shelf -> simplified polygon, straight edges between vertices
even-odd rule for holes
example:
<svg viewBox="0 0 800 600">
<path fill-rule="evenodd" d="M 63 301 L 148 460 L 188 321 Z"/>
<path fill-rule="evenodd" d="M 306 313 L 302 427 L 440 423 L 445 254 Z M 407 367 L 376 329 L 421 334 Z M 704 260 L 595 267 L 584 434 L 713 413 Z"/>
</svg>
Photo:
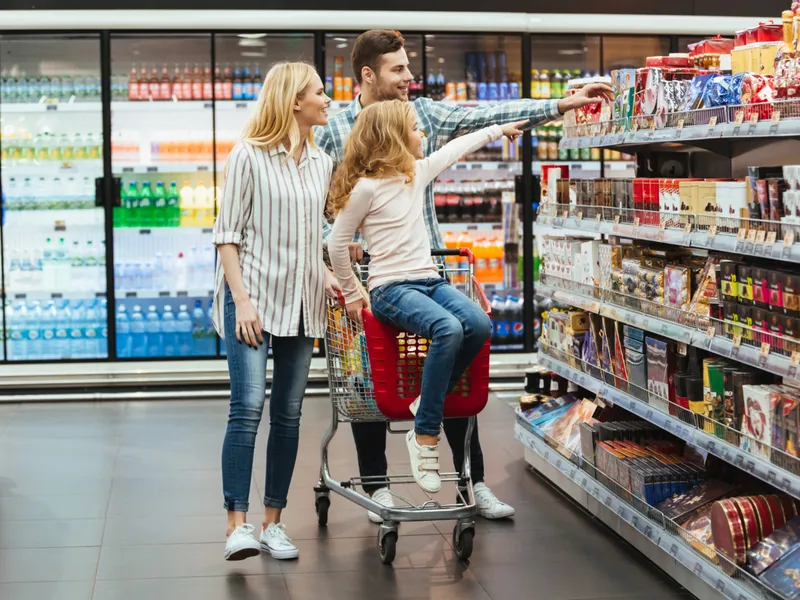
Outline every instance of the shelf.
<svg viewBox="0 0 800 600">
<path fill-rule="evenodd" d="M 86 102 L 41 103 L 5 103 L 0 106 L 0 113 L 4 114 L 19 113 L 67 112 L 71 113 L 80 112 L 95 112 L 99 114 L 102 112 L 102 103 L 99 101 L 86 101 Z"/>
<path fill-rule="evenodd" d="M 702 600 L 721 597 L 733 600 L 761 600 L 769 596 L 763 585 L 740 569 L 736 569 L 737 579 L 727 575 L 720 566 L 713 563 L 694 550 L 685 539 L 635 508 L 545 442 L 533 429 L 518 409 L 514 431 L 515 438 L 522 443 L 526 450 L 525 454 L 526 462 L 636 548 L 698 598 Z"/>
<path fill-rule="evenodd" d="M 615 235 L 621 237 L 688 247 L 732 253 L 755 257 L 798 263 L 800 259 L 800 244 L 785 246 L 782 238 L 772 244 L 737 239 L 737 235 L 721 233 L 711 236 L 705 231 L 694 230 L 687 234 L 684 230 L 669 228 L 661 229 L 655 226 L 641 225 L 637 227 L 630 223 L 614 223 L 610 221 L 572 217 L 557 217 L 550 215 L 539 215 L 534 225 L 544 225 L 595 234 Z"/>
<path fill-rule="evenodd" d="M 465 161 L 459 162 L 451 166 L 449 170 L 461 171 L 462 170 L 493 170 L 512 171 L 521 170 L 522 166 L 521 161 L 510 161 Z"/>
<path fill-rule="evenodd" d="M 157 227 L 147 228 L 125 227 L 114 226 L 114 234 L 141 235 L 172 235 L 179 232 L 206 235 L 210 235 L 214 232 L 212 227 Z"/>
<path fill-rule="evenodd" d="M 502 223 L 475 223 L 466 222 L 462 223 L 440 223 L 439 227 L 442 232 L 452 232 L 475 231 L 503 231 L 503 227 Z"/>
<path fill-rule="evenodd" d="M 6 300 L 13 301 L 17 300 L 40 301 L 63 299 L 68 300 L 85 300 L 95 298 L 106 298 L 106 291 L 80 291 L 58 292 L 37 291 L 21 292 L 15 292 L 6 290 Z"/>
<path fill-rule="evenodd" d="M 115 290 L 115 296 L 117 301 L 131 299 L 151 299 L 164 298 L 193 299 L 211 297 L 214 295 L 213 290 L 198 290 L 178 291 L 173 290 L 169 291 L 143 290 Z"/>
<path fill-rule="evenodd" d="M 552 371 L 612 403 L 623 408 L 680 438 L 774 486 L 778 489 L 800 499 L 800 477 L 789 472 L 716 436 L 659 409 L 648 403 L 568 365 L 545 353 L 541 353 L 539 359 L 541 364 Z"/>
<path fill-rule="evenodd" d="M 5 164 L 1 166 L 3 181 L 7 181 L 9 177 L 36 177 L 47 176 L 67 178 L 72 177 L 101 177 L 103 173 L 103 165 L 101 159 L 89 159 L 67 164 L 55 161 L 38 163 L 34 162 L 11 165 Z"/>
<path fill-rule="evenodd" d="M 200 162 L 196 163 L 168 163 L 163 163 L 128 165 L 114 165 L 112 171 L 116 174 L 126 175 L 131 174 L 143 174 L 162 173 L 167 174 L 198 173 L 212 173 L 213 170 L 219 171 L 223 171 L 225 166 L 225 162 L 219 162 L 214 165 L 209 162 L 204 163 Z"/>
<path fill-rule="evenodd" d="M 766 370 L 800 385 L 799 365 L 793 365 L 790 357 L 771 352 L 766 356 L 762 356 L 758 347 L 743 344 L 736 347 L 732 340 L 720 335 L 708 336 L 706 332 L 693 327 L 660 318 L 593 297 L 560 288 L 546 283 L 538 282 L 535 286 L 535 293 L 632 326 L 687 344 L 742 363 L 758 369 Z"/>
</svg>

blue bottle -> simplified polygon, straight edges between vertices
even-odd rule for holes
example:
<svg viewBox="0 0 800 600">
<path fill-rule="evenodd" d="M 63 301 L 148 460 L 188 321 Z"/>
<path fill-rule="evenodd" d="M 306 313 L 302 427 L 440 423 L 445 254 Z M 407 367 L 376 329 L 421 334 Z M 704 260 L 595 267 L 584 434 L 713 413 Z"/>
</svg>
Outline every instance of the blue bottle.
<svg viewBox="0 0 800 600">
<path fill-rule="evenodd" d="M 192 320 L 186 305 L 180 305 L 177 317 L 178 356 L 190 356 L 192 351 Z"/>
<path fill-rule="evenodd" d="M 108 356 L 108 338 L 109 334 L 108 327 L 108 308 L 107 299 L 101 298 L 98 304 L 98 356 L 103 358 Z"/>
<path fill-rule="evenodd" d="M 70 355 L 74 358 L 86 358 L 85 335 L 86 326 L 85 319 L 86 310 L 81 300 L 71 309 L 70 324 Z"/>
<path fill-rule="evenodd" d="M 84 340 L 85 356 L 88 358 L 95 358 L 99 356 L 100 338 L 100 324 L 97 300 L 87 301 L 87 306 L 85 311 Z"/>
<path fill-rule="evenodd" d="M 206 335 L 205 316 L 205 312 L 202 307 L 202 300 L 197 300 L 191 315 L 192 323 L 192 354 L 196 356 L 204 355 L 206 353 L 205 344 Z"/>
<path fill-rule="evenodd" d="M 520 299 L 514 296 L 508 296 L 506 302 L 506 316 L 510 323 L 510 332 L 508 344 L 516 345 L 520 345 L 524 343 L 524 332 L 523 307 Z"/>
<path fill-rule="evenodd" d="M 176 317 L 170 305 L 164 305 L 163 314 L 161 320 L 161 328 L 164 351 L 165 356 L 176 356 L 178 351 L 177 328 Z"/>
<path fill-rule="evenodd" d="M 42 317 L 42 328 L 41 332 L 44 357 L 47 359 L 61 358 L 56 353 L 56 347 L 55 332 L 58 320 L 58 316 L 54 301 L 49 301 L 44 309 Z"/>
<path fill-rule="evenodd" d="M 44 349 L 42 341 L 43 318 L 43 314 L 39 301 L 34 301 L 31 305 L 28 311 L 28 323 L 27 327 L 28 341 L 28 359 L 33 360 L 44 360 Z"/>
<path fill-rule="evenodd" d="M 162 352 L 161 325 L 159 314 L 155 305 L 151 305 L 148 309 L 145 321 L 145 330 L 147 350 L 147 356 L 160 356 Z"/>
<path fill-rule="evenodd" d="M 53 354 L 56 359 L 68 358 L 70 355 L 70 341 L 69 322 L 70 314 L 67 309 L 68 302 L 64 301 L 60 306 L 56 308 L 55 319 L 53 347 Z"/>
<path fill-rule="evenodd" d="M 27 359 L 27 349 L 28 345 L 27 338 L 27 305 L 23 302 L 18 302 L 13 308 L 9 317 L 9 349 L 10 359 L 15 360 L 23 360 Z"/>
<path fill-rule="evenodd" d="M 145 357 L 147 353 L 147 341 L 145 331 L 145 320 L 140 306 L 137 305 L 133 307 L 132 314 L 130 318 L 131 356 L 137 358 Z"/>
<path fill-rule="evenodd" d="M 120 358 L 129 358 L 131 355 L 131 324 L 125 304 L 119 304 L 116 315 L 116 337 L 117 353 Z"/>
</svg>

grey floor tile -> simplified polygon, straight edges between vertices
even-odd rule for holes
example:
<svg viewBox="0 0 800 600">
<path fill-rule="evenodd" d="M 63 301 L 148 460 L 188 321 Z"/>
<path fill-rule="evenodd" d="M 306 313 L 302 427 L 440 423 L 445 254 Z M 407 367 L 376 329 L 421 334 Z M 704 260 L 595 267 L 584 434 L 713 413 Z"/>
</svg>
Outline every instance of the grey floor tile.
<svg viewBox="0 0 800 600">
<path fill-rule="evenodd" d="M 213 492 L 206 490 L 199 492 L 183 489 L 172 489 L 168 491 L 126 493 L 113 490 L 108 505 L 108 518 L 114 518 L 123 517 L 127 518 L 140 517 L 147 517 L 167 508 L 170 514 L 177 516 L 217 516 L 221 519 L 225 519 L 225 512 L 223 506 L 222 484 L 220 480 Z M 258 518 L 262 510 L 263 500 L 253 484 L 250 495 L 250 511 L 249 516 Z"/>
<path fill-rule="evenodd" d="M 68 473 L 48 474 L 46 477 L 31 471 L 15 474 L 0 474 L 0 496 L 33 496 L 40 495 L 47 496 L 67 494 L 75 494 L 80 495 L 91 494 L 108 497 L 111 488 L 112 480 L 111 475 L 77 475 Z"/>
<path fill-rule="evenodd" d="M 144 599 L 161 600 L 279 600 L 291 600 L 282 575 L 268 575 L 246 576 L 240 573 L 232 573 L 224 577 L 171 578 L 127 580 L 99 580 L 96 584 L 93 600 L 140 600 Z"/>
<path fill-rule="evenodd" d="M 143 517 L 114 517 L 108 519 L 103 542 L 104 546 L 152 545 L 170 544 L 197 544 L 221 542 L 225 540 L 226 518 L 224 511 L 214 516 L 178 516 L 169 514 L 165 506 L 165 513 Z"/>
<path fill-rule="evenodd" d="M 0 521 L 13 520 L 69 519 L 104 519 L 108 508 L 109 500 L 109 495 L 77 494 L 70 495 L 44 496 L 0 496 Z"/>
<path fill-rule="evenodd" d="M 417 600 L 421 599 L 440 600 L 490 600 L 490 597 L 470 572 L 458 564 L 451 568 L 441 568 L 395 569 L 382 565 L 376 556 L 374 568 L 363 568 L 357 571 L 347 572 L 303 574 L 286 574 L 285 579 L 292 600 L 307 600 L 313 598 L 325 598 L 331 600 L 350 600 L 361 597 L 367 597 L 371 600 Z"/>
<path fill-rule="evenodd" d="M 86 547 L 84 548 L 54 548 L 5 550 L 0 553 L 0 583 L 90 581 L 94 579 L 98 562 L 100 547 Z"/>
<path fill-rule="evenodd" d="M 147 546 L 103 546 L 97 576 L 98 580 L 208 577 L 222 577 L 237 573 L 248 575 L 275 574 L 280 573 L 279 562 L 265 554 L 242 561 L 228 562 L 223 559 L 225 544 L 221 542 L 204 544 L 182 544 Z"/>
<path fill-rule="evenodd" d="M 84 582 L 64 582 L 0 583 L 0 598 L 11 600 L 92 600 L 94 582 L 89 580 Z"/>
<path fill-rule="evenodd" d="M 105 519 L 91 519 L 49 520 L 34 521 L 3 521 L 0 527 L 0 548 L 7 549 L 36 548 L 91 547 L 101 545 L 105 523 Z M 10 552 L 14 550 L 3 550 Z"/>
</svg>

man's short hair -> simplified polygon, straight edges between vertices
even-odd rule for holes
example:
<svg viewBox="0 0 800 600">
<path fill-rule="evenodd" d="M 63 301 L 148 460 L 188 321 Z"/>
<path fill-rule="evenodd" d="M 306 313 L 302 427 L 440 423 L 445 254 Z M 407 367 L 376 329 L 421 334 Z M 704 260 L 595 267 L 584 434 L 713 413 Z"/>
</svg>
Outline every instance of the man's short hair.
<svg viewBox="0 0 800 600">
<path fill-rule="evenodd" d="M 398 30 L 374 29 L 365 32 L 358 37 L 354 45 L 351 56 L 352 67 L 358 83 L 362 84 L 362 70 L 365 66 L 370 67 L 377 75 L 380 65 L 381 57 L 386 54 L 396 52 L 404 47 L 404 39 Z"/>
</svg>

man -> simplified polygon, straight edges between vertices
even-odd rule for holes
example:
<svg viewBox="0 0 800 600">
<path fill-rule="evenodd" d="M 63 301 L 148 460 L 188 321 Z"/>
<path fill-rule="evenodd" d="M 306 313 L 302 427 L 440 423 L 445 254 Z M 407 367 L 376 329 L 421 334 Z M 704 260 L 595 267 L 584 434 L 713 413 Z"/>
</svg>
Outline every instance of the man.
<svg viewBox="0 0 800 600">
<path fill-rule="evenodd" d="M 391 30 L 370 30 L 358 37 L 352 51 L 352 67 L 361 89 L 359 97 L 347 108 L 330 118 L 328 126 L 315 129 L 315 142 L 337 162 L 342 160 L 346 140 L 361 109 L 376 102 L 397 99 L 407 102 L 409 86 L 413 79 L 401 34 Z M 453 138 L 491 125 L 530 119 L 533 125 L 557 119 L 569 110 L 601 101 L 602 96 L 611 101 L 612 89 L 604 84 L 587 85 L 576 95 L 557 101 L 518 100 L 470 109 L 422 98 L 414 101 L 420 129 L 426 132 L 425 149 L 426 156 L 440 148 Z M 352 423 L 361 477 L 380 477 L 387 475 L 386 446 L 386 428 L 382 422 Z M 498 499 L 484 483 L 484 463 L 476 425 L 470 444 L 472 476 L 479 514 L 488 519 L 508 518 L 514 514 L 514 509 Z M 456 470 L 462 467 L 468 419 L 445 419 L 443 428 L 452 452 Z M 425 222 L 432 248 L 445 248 L 444 242 L 436 220 L 432 183 L 425 192 Z M 383 484 L 366 484 L 362 487 L 375 501 L 386 506 L 393 506 L 393 497 Z M 360 262 L 364 256 L 360 243 L 354 242 L 350 247 L 351 259 Z M 380 516 L 369 512 L 372 522 L 381 523 Z M 331 231 L 326 226 L 325 239 Z"/>
</svg>

